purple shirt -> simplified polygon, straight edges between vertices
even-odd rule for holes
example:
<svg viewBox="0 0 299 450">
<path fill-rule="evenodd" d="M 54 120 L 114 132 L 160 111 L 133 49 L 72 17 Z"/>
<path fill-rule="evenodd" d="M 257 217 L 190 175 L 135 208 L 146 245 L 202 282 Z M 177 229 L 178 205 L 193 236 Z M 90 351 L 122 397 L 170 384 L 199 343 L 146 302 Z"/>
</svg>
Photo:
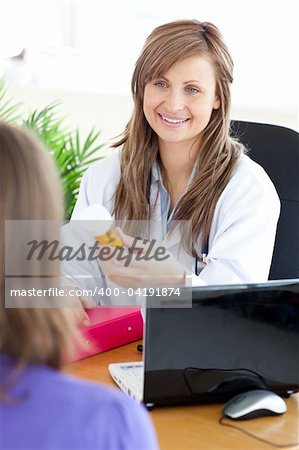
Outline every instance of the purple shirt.
<svg viewBox="0 0 299 450">
<path fill-rule="evenodd" d="M 34 365 L 27 367 L 18 377 L 9 390 L 9 396 L 18 401 L 13 404 L 1 402 L 0 419 L 0 449 L 39 450 L 47 449 L 56 450 L 87 450 L 91 449 L 104 450 L 154 450 L 158 448 L 154 431 L 145 408 L 134 401 L 118 390 L 77 379 L 61 373 L 46 366 Z M 9 367 L 11 358 L 1 354 L 0 365 L 1 384 L 8 381 Z"/>
</svg>

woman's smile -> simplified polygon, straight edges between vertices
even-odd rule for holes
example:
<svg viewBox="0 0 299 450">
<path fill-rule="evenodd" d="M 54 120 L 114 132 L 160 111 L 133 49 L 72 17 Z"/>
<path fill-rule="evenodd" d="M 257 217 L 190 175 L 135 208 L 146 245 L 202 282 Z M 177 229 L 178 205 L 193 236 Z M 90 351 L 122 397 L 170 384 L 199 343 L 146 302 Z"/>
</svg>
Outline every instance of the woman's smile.
<svg viewBox="0 0 299 450">
<path fill-rule="evenodd" d="M 144 92 L 143 108 L 145 116 L 152 129 L 156 132 L 160 146 L 176 144 L 180 143 L 182 149 L 189 150 L 192 145 L 198 138 L 209 122 L 213 109 L 219 109 L 219 101 L 216 92 L 216 81 L 213 67 L 209 59 L 203 56 L 194 56 L 183 59 L 172 65 L 168 71 L 163 74 L 160 78 L 153 80 L 146 84 Z"/>
<path fill-rule="evenodd" d="M 183 126 L 189 121 L 190 121 L 190 118 L 174 117 L 170 117 L 170 116 L 166 114 L 158 113 L 158 115 L 164 125 L 169 128 L 177 128 Z"/>
</svg>

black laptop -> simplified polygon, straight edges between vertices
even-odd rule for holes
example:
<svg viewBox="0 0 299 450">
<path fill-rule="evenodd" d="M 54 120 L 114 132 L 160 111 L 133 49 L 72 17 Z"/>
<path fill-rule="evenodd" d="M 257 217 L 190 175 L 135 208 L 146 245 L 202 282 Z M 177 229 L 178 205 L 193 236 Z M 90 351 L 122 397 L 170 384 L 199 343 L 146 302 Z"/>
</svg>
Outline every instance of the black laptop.
<svg viewBox="0 0 299 450">
<path fill-rule="evenodd" d="M 236 394 L 253 389 L 268 389 L 286 397 L 299 389 L 299 280 L 286 280 L 284 281 L 273 281 L 263 284 L 196 287 L 192 289 L 182 288 L 180 297 L 147 297 L 145 333 L 144 340 L 144 362 L 109 364 L 110 375 L 122 389 L 139 401 L 143 401 L 147 406 L 170 405 L 198 403 L 224 402 Z M 191 297 L 192 301 L 191 307 L 185 307 Z"/>
</svg>

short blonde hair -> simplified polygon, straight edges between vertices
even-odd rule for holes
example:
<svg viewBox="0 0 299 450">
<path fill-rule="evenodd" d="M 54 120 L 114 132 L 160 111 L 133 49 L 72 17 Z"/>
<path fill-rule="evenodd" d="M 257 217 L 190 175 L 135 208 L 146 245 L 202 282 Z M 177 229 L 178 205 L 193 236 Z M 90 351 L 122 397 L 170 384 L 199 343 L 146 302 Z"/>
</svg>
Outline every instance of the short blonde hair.
<svg viewBox="0 0 299 450">
<path fill-rule="evenodd" d="M 1 236 L 4 236 L 5 220 L 56 220 L 58 225 L 63 215 L 63 204 L 59 179 L 53 159 L 38 140 L 30 133 L 0 121 L 1 178 L 0 196 L 1 214 Z M 42 363 L 58 369 L 67 355 L 72 349 L 73 345 L 74 325 L 66 315 L 64 309 L 50 308 L 5 308 L 4 239 L 1 239 L 0 267 L 1 273 L 0 348 L 2 353 L 6 353 L 13 356 L 15 361 L 14 367 L 21 367 L 28 363 Z M 57 274 L 60 268 L 57 262 Z M 57 225 L 57 234 L 59 229 Z"/>
</svg>

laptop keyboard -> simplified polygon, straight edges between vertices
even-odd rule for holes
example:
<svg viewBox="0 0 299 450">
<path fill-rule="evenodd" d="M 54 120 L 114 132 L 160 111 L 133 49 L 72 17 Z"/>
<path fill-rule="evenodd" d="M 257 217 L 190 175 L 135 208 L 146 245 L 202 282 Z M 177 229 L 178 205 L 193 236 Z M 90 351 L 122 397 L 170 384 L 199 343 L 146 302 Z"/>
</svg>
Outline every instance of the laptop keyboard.
<svg viewBox="0 0 299 450">
<path fill-rule="evenodd" d="M 109 371 L 112 377 L 122 390 L 132 397 L 138 401 L 142 401 L 143 394 L 144 371 L 142 362 L 131 362 L 126 363 L 110 364 L 109 367 Z"/>
</svg>

